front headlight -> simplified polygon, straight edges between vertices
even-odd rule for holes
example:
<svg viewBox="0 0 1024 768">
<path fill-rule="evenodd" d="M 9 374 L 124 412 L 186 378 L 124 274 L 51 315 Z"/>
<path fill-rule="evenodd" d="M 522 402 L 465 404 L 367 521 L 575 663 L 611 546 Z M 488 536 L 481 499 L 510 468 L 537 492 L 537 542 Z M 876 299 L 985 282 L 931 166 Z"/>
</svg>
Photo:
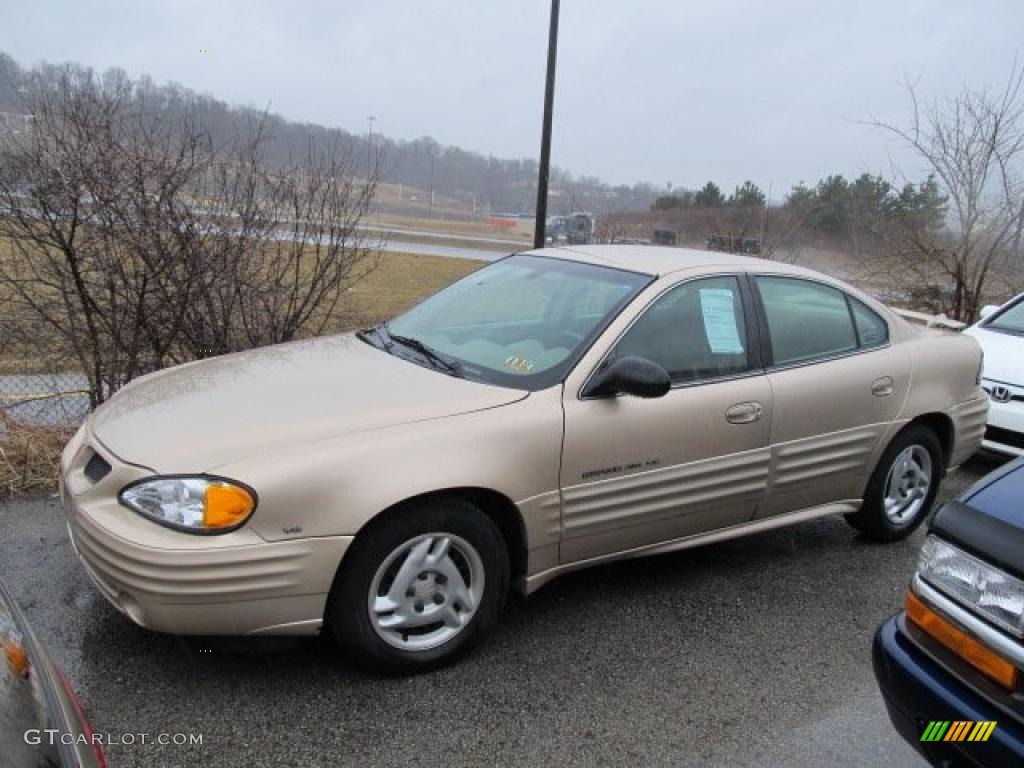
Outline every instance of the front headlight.
<svg viewBox="0 0 1024 768">
<path fill-rule="evenodd" d="M 170 476 L 146 479 L 127 486 L 119 493 L 119 502 L 157 523 L 179 530 L 196 533 L 224 533 L 238 528 L 249 518 L 256 506 L 256 493 L 239 482 L 212 476 Z"/>
<path fill-rule="evenodd" d="M 1002 571 L 934 536 L 928 536 L 921 551 L 918 569 L 919 576 L 934 587 L 982 617 L 1018 637 L 1024 637 L 1024 582 Z"/>
</svg>

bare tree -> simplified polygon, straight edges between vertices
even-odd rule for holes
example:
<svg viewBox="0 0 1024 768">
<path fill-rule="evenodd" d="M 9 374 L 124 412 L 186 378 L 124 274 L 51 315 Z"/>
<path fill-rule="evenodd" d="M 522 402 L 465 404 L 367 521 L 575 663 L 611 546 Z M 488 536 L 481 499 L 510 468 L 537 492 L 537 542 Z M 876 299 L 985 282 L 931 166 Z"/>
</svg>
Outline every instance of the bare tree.
<svg viewBox="0 0 1024 768">
<path fill-rule="evenodd" d="M 180 280 L 181 265 L 172 249 L 175 229 L 165 217 L 174 213 L 173 197 L 197 160 L 198 137 L 186 133 L 180 142 L 178 132 L 156 120 L 145 120 L 143 110 L 132 105 L 132 84 L 122 77 L 96 78 L 90 71 L 69 67 L 36 72 L 31 82 L 29 107 L 33 116 L 33 129 L 10 143 L 0 178 L 0 233 L 10 238 L 15 258 L 0 261 L 0 279 L 13 295 L 15 307 L 49 327 L 51 344 L 36 346 L 56 358 L 71 357 L 74 366 L 87 373 L 94 405 L 127 380 L 159 364 L 175 326 L 165 327 L 169 307 L 160 300 L 175 284 L 188 293 L 188 282 Z M 149 150 L 144 156 L 137 153 L 142 146 Z"/>
<path fill-rule="evenodd" d="M 908 290 L 923 292 L 936 308 L 968 323 L 975 319 L 993 270 L 1008 265 L 1013 247 L 1018 249 L 1014 256 L 1020 258 L 1018 239 L 1024 213 L 1019 163 L 1024 147 L 1024 68 L 1015 64 L 1004 88 L 997 92 L 965 89 L 952 98 L 923 105 L 913 83 L 906 84 L 913 112 L 907 127 L 877 120 L 872 124 L 905 142 L 932 169 L 949 201 L 952 227 L 937 230 L 908 208 L 886 232 L 887 256 L 879 266 L 893 277 L 909 276 L 912 282 L 901 280 Z"/>
<path fill-rule="evenodd" d="M 368 275 L 377 265 L 377 252 L 359 226 L 373 204 L 381 158 L 376 154 L 370 180 L 356 180 L 354 154 L 334 142 L 323 148 L 311 142 L 304 158 L 283 168 L 270 168 L 261 155 L 263 139 L 257 126 L 248 140 L 238 143 L 228 161 L 215 167 L 207 183 L 208 194 L 203 247 L 197 249 L 204 264 L 198 299 L 186 315 L 184 334 L 188 354 L 199 357 L 292 340 L 300 334 L 321 334 L 331 324 L 347 290 Z"/>
<path fill-rule="evenodd" d="M 376 265 L 358 226 L 372 202 L 378 178 L 355 182 L 350 157 L 335 147 L 311 147 L 303 161 L 282 168 L 269 165 L 263 151 L 269 140 L 261 120 L 238 126 L 231 140 L 216 142 L 194 110 L 168 99 L 149 100 L 151 91 L 116 71 L 99 78 L 91 70 L 63 67 L 38 69 L 29 80 L 29 109 L 33 115 L 32 130 L 5 143 L 0 171 L 0 234 L 8 238 L 14 257 L 0 258 L 0 288 L 11 297 L 10 315 L 21 317 L 20 328 L 49 328 L 44 349 L 50 360 L 68 360 L 88 377 L 93 406 L 138 375 L 169 364 L 323 331 L 350 287 Z M 24 341 L 40 347 L 38 336 Z"/>
</svg>

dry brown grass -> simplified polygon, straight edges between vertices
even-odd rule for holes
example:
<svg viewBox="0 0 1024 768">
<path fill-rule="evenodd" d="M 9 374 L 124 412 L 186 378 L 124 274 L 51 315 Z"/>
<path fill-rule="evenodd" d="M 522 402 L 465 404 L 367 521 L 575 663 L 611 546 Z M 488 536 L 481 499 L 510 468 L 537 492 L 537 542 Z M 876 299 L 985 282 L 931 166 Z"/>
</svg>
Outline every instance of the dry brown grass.
<svg viewBox="0 0 1024 768">
<path fill-rule="evenodd" d="M 65 429 L 25 426 L 0 410 L 0 497 L 52 490 L 58 476 L 60 453 L 72 433 Z"/>
</svg>

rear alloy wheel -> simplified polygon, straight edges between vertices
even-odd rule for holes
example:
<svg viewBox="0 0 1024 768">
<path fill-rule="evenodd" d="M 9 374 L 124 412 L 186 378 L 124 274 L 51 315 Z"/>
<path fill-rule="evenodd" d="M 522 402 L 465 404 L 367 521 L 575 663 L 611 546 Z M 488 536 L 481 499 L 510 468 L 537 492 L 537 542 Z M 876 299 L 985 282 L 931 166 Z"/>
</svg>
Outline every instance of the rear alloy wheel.
<svg viewBox="0 0 1024 768">
<path fill-rule="evenodd" d="M 881 541 L 893 541 L 905 538 L 923 522 L 933 505 L 941 478 L 943 453 L 938 438 L 932 430 L 919 424 L 906 429 L 895 438 L 884 453 L 868 484 L 861 510 L 846 516 L 847 521 L 855 528 L 871 538 Z"/>
<path fill-rule="evenodd" d="M 925 448 L 919 445 L 911 445 L 900 453 L 889 470 L 885 485 L 883 506 L 887 516 L 897 526 L 916 517 L 922 508 L 929 493 L 934 480 L 931 456 Z"/>
<path fill-rule="evenodd" d="M 346 554 L 327 604 L 327 628 L 359 666 L 388 674 L 410 674 L 446 664 L 476 645 L 495 626 L 509 588 L 509 561 L 504 539 L 494 523 L 473 504 L 458 498 L 438 498 L 414 502 L 386 514 L 363 530 Z"/>
</svg>

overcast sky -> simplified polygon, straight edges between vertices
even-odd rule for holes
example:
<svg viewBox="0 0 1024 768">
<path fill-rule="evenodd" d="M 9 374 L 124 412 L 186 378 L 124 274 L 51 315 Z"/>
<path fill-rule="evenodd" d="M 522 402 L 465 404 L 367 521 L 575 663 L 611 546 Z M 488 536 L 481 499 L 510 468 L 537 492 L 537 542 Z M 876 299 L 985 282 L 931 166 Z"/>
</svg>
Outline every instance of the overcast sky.
<svg viewBox="0 0 1024 768">
<path fill-rule="evenodd" d="M 697 187 L 710 177 L 728 190 L 748 177 L 779 198 L 798 180 L 812 182 L 829 173 L 891 172 L 891 160 L 913 177 L 921 172 L 907 153 L 863 122 L 872 115 L 896 121 L 907 116 L 903 77 L 917 80 L 923 93 L 951 93 L 965 85 L 999 87 L 1024 45 L 1024 3 L 1019 0 L 836 0 L 756 2 L 752 0 L 562 0 L 553 154 L 554 164 L 615 183 L 649 182 Z M 536 156 L 539 145 L 549 0 L 334 0 L 330 2 L 154 0 L 8 0 L 0 33 L 0 47 L 23 65 L 71 60 L 102 69 L 113 66 L 180 83 L 234 103 L 267 106 L 286 117 L 366 132 L 368 115 L 376 116 L 375 130 L 401 140 L 430 135 L 443 143 L 505 157 Z"/>
</svg>

